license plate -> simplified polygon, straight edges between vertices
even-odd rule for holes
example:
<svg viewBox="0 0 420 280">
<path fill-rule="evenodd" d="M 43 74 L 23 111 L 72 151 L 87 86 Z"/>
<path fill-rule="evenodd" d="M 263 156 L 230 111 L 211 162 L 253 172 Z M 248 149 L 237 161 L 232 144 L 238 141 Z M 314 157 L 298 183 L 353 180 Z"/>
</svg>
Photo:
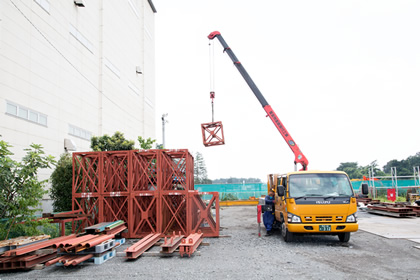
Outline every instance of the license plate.
<svg viewBox="0 0 420 280">
<path fill-rule="evenodd" d="M 331 231 L 331 225 L 319 225 L 319 231 Z"/>
</svg>

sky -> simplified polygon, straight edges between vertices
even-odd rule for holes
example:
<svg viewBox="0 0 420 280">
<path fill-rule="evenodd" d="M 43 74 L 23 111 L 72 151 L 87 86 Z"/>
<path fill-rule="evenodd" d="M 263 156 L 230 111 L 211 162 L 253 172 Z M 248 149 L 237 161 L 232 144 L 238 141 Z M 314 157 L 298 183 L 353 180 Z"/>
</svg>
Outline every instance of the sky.
<svg viewBox="0 0 420 280">
<path fill-rule="evenodd" d="M 204 157 L 209 179 L 236 177 L 259 178 L 265 183 L 268 173 L 286 173 L 294 170 L 294 155 L 226 53 L 217 39 L 213 40 L 214 58 L 215 121 L 223 122 L 225 145 L 204 148 L 200 125 L 212 121 L 211 104 L 209 93 L 213 88 L 211 83 L 209 33 L 219 31 L 309 161 L 308 170 L 334 170 L 343 162 L 356 162 L 363 167 L 376 160 L 380 168 L 392 159 L 402 160 L 420 151 L 419 111 L 420 105 L 420 1 L 383 0 L 337 1 L 229 0 L 152 0 L 158 12 L 155 15 L 156 73 L 156 141 L 162 143 L 162 114 L 168 114 L 165 126 L 165 140 L 167 149 L 188 149 L 193 155 L 198 151 Z"/>
</svg>

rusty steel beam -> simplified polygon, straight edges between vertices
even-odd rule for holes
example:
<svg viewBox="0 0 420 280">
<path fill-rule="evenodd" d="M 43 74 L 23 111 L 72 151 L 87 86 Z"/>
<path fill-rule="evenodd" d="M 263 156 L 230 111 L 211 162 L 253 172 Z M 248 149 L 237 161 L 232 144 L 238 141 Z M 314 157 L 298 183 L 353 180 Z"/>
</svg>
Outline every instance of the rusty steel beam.
<svg viewBox="0 0 420 280">
<path fill-rule="evenodd" d="M 148 235 L 125 250 L 124 252 L 126 252 L 126 257 L 129 259 L 135 259 L 137 258 L 148 249 L 154 245 L 155 243 L 159 241 L 161 237 L 160 238 L 161 234 L 159 233 L 155 233 L 157 234 L 150 234 Z"/>
<path fill-rule="evenodd" d="M 112 229 L 106 230 L 106 234 L 111 235 L 116 235 L 122 232 L 127 229 L 127 226 L 125 224 L 121 224 L 123 225 L 120 225 Z"/>
<path fill-rule="evenodd" d="M 5 256 L 17 256 L 25 254 L 34 251 L 48 247 L 49 247 L 58 242 L 62 242 L 68 239 L 74 238 L 75 236 L 73 233 L 72 235 L 61 237 L 56 238 L 41 242 L 15 249 L 7 251 L 2 255 Z"/>
<path fill-rule="evenodd" d="M 405 213 L 409 213 L 413 212 L 413 210 L 407 207 L 403 206 L 397 206 L 399 205 L 394 206 L 389 204 L 387 205 L 368 205 L 367 207 L 371 209 L 385 211 L 390 212 Z"/>
<path fill-rule="evenodd" d="M 55 252 L 50 254 L 30 255 L 18 256 L 12 257 L 0 258 L 0 271 L 3 270 L 19 269 L 26 268 L 30 268 L 38 264 L 44 263 L 45 262 L 57 256 L 57 252 Z"/>
<path fill-rule="evenodd" d="M 203 239 L 203 233 L 199 232 L 198 233 L 194 233 L 189 235 L 187 238 L 183 239 L 179 248 L 180 256 L 182 257 L 187 254 L 189 258 L 190 257 L 201 243 Z"/>
<path fill-rule="evenodd" d="M 161 253 L 166 254 L 170 254 L 172 253 L 178 248 L 182 241 L 184 236 L 179 232 L 177 236 L 175 232 L 172 232 L 174 233 L 170 236 L 165 237 L 164 242 L 160 247 L 162 248 L 160 252 Z"/>
</svg>

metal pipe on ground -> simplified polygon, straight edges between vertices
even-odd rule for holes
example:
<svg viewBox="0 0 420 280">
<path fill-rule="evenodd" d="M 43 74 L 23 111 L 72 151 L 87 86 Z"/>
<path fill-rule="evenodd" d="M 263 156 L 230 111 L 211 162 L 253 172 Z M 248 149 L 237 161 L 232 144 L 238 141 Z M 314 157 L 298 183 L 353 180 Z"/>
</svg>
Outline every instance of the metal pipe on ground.
<svg viewBox="0 0 420 280">
<path fill-rule="evenodd" d="M 114 238 L 115 235 L 110 235 L 106 234 L 108 235 L 101 235 L 87 241 L 79 244 L 79 246 L 89 248 L 97 245 L 103 242 L 111 239 Z"/>
<path fill-rule="evenodd" d="M 79 256 L 71 261 L 65 264 L 65 266 L 69 266 L 71 265 L 76 266 L 78 264 L 82 263 L 82 262 L 87 260 L 93 257 L 95 255 L 91 254 L 90 254 L 83 256 Z"/>
</svg>

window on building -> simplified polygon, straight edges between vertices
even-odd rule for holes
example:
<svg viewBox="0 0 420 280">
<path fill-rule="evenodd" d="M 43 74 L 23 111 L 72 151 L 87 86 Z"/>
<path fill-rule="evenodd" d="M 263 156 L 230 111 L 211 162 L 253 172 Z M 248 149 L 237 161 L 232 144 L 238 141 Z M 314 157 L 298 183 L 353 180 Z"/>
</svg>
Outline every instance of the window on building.
<svg viewBox="0 0 420 280">
<path fill-rule="evenodd" d="M 140 96 L 140 91 L 133 83 L 129 82 L 128 81 L 128 86 L 131 90 L 132 92 L 138 96 Z"/>
<path fill-rule="evenodd" d="M 40 113 L 36 111 L 17 104 L 9 101 L 7 101 L 6 104 L 6 114 L 10 115 L 35 123 L 45 126 L 47 126 L 47 115 L 43 114 Z"/>
<path fill-rule="evenodd" d="M 28 110 L 24 108 L 20 107 L 19 106 L 18 115 L 21 118 L 28 119 Z"/>
<path fill-rule="evenodd" d="M 6 111 L 8 114 L 15 115 L 16 117 L 17 113 L 17 106 L 15 104 L 7 103 L 7 109 Z"/>
<path fill-rule="evenodd" d="M 92 133 L 91 132 L 73 125 L 69 124 L 68 132 L 70 135 L 78 137 L 83 139 L 86 140 L 90 141 L 91 137 L 92 137 Z"/>
<path fill-rule="evenodd" d="M 50 4 L 48 0 L 34 0 L 40 7 L 48 13 L 49 13 L 50 8 Z"/>
<path fill-rule="evenodd" d="M 74 26 L 70 24 L 69 29 L 70 34 L 84 46 L 91 52 L 93 53 L 93 46 L 91 42 L 81 33 Z"/>
<path fill-rule="evenodd" d="M 121 74 L 120 70 L 106 58 L 104 60 L 105 66 L 109 69 L 119 78 L 120 78 Z"/>
<path fill-rule="evenodd" d="M 29 114 L 29 120 L 34 122 L 38 122 L 38 113 L 37 113 L 30 111 Z"/>
<path fill-rule="evenodd" d="M 135 4 L 130 0 L 128 0 L 128 2 L 132 10 L 135 14 L 137 18 L 140 18 L 139 13 Z"/>
<path fill-rule="evenodd" d="M 39 114 L 38 122 L 42 125 L 47 126 L 47 116 L 42 114 Z"/>
</svg>

